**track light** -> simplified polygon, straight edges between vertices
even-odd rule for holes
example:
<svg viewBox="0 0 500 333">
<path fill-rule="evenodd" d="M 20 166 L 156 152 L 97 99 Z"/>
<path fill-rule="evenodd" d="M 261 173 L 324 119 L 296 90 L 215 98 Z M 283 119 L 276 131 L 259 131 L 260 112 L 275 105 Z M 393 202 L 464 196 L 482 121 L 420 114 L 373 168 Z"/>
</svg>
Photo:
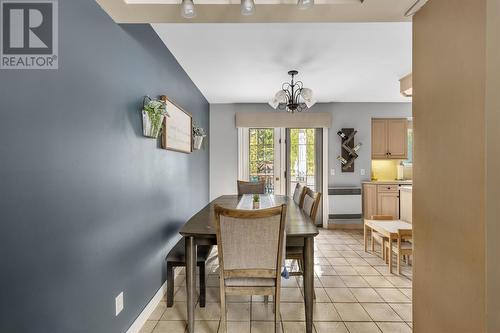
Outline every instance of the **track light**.
<svg viewBox="0 0 500 333">
<path fill-rule="evenodd" d="M 314 0 L 298 0 L 297 6 L 298 4 L 299 9 L 307 9 L 311 8 L 314 4 Z"/>
<path fill-rule="evenodd" d="M 182 16 L 187 19 L 190 19 L 195 17 L 196 16 L 196 12 L 193 0 L 182 0 L 181 11 Z"/>
<path fill-rule="evenodd" d="M 255 13 L 255 5 L 254 0 L 242 0 L 241 3 L 241 14 L 245 16 L 247 16 L 251 15 Z"/>
</svg>

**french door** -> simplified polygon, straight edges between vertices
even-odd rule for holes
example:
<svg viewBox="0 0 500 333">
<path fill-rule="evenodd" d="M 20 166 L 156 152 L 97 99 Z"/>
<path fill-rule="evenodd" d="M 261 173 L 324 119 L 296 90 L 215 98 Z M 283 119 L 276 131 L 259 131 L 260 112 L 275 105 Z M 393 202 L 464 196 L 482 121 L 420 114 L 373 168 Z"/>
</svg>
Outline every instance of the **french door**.
<svg viewBox="0 0 500 333">
<path fill-rule="evenodd" d="M 328 224 L 328 195 L 324 194 L 328 189 L 328 128 L 310 128 L 306 129 L 292 128 L 240 128 L 238 130 L 238 179 L 250 181 L 264 181 L 266 193 L 291 196 L 298 181 L 315 191 L 323 193 L 320 205 L 316 223 L 322 223 L 325 228 Z"/>
<path fill-rule="evenodd" d="M 316 191 L 322 187 L 317 184 L 321 182 L 321 176 L 317 171 L 318 158 L 321 157 L 321 152 L 317 153 L 317 130 L 312 128 L 307 129 L 257 128 L 245 128 L 240 130 L 240 179 L 252 181 L 264 181 L 266 193 L 292 195 L 297 183 L 301 183 Z"/>
<path fill-rule="evenodd" d="M 285 152 L 284 139 L 285 133 L 284 129 L 278 128 L 240 128 L 238 133 L 239 139 L 239 179 L 253 181 L 265 181 L 265 193 L 276 194 L 285 194 L 286 183 L 284 182 L 285 176 Z"/>
<path fill-rule="evenodd" d="M 287 194 L 292 196 L 297 182 L 305 185 L 315 192 L 322 187 L 317 184 L 321 182 L 321 175 L 317 172 L 318 168 L 317 164 L 322 152 L 317 150 L 317 130 L 313 128 L 301 129 L 293 128 L 286 131 L 287 137 L 286 143 L 287 157 Z"/>
</svg>

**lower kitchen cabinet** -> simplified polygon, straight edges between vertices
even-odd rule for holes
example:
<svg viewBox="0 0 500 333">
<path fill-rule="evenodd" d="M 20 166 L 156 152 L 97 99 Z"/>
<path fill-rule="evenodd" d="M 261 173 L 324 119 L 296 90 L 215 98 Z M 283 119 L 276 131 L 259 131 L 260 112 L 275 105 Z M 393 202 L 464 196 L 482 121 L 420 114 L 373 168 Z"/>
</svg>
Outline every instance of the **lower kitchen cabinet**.
<svg viewBox="0 0 500 333">
<path fill-rule="evenodd" d="M 368 183 L 363 185 L 363 214 L 364 218 L 369 218 L 373 215 L 390 215 L 394 217 L 394 219 L 399 219 L 399 186 L 396 184 L 387 184 L 381 185 Z"/>
<path fill-rule="evenodd" d="M 399 192 L 378 192 L 377 197 L 377 215 L 390 215 L 394 217 L 395 220 L 399 218 Z"/>
<path fill-rule="evenodd" d="M 364 184 L 363 187 L 363 214 L 364 218 L 371 218 L 372 215 L 377 215 L 377 185 L 371 184 Z"/>
</svg>

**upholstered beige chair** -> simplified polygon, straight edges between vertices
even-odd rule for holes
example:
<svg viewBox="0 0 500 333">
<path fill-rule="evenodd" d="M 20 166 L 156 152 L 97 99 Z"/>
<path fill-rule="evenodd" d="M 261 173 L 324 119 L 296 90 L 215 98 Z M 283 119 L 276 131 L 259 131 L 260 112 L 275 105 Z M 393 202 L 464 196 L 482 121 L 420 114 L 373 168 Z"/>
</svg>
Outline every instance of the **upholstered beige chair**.
<svg viewBox="0 0 500 333">
<path fill-rule="evenodd" d="M 388 240 L 387 237 L 385 237 L 379 233 L 373 230 L 372 229 L 371 236 L 371 251 L 374 252 L 375 248 L 375 242 L 379 243 L 381 247 L 381 255 L 384 261 L 385 259 L 386 261 L 385 250 L 385 245 Z M 394 220 L 393 216 L 389 215 L 372 215 L 370 220 L 382 220 L 380 221 L 387 220 L 385 221 Z"/>
<path fill-rule="evenodd" d="M 237 180 L 238 195 L 249 194 L 264 194 L 265 192 L 265 183 L 264 181 L 254 182 L 249 182 L 243 181 Z"/>
<path fill-rule="evenodd" d="M 401 256 L 405 257 L 406 255 L 409 264 L 410 260 L 409 258 L 412 254 L 412 247 L 413 249 L 412 243 L 408 240 L 412 240 L 412 229 L 398 229 L 398 237 L 397 242 L 392 241 L 392 252 L 389 248 L 389 244 L 387 241 L 385 245 L 386 258 L 394 252 L 397 256 L 397 271 L 398 275 L 401 274 Z M 392 272 L 392 266 L 390 270 Z"/>
<path fill-rule="evenodd" d="M 220 273 L 221 325 L 221 332 L 227 332 L 226 305 L 226 295 L 274 295 L 275 332 L 277 332 L 280 321 L 280 292 L 282 257 L 286 209 L 286 205 L 266 209 L 254 210 L 238 210 L 228 209 L 215 205 L 217 243 Z"/>
<path fill-rule="evenodd" d="M 311 222 L 315 224 L 318 209 L 319 207 L 321 197 L 321 193 L 312 191 L 310 188 L 306 187 L 304 190 L 305 194 L 304 195 L 302 209 L 307 215 L 311 217 Z"/>
<path fill-rule="evenodd" d="M 306 191 L 303 190 L 306 188 L 303 184 L 299 183 L 297 183 L 295 189 L 294 188 L 293 198 L 294 202 L 301 208 L 303 207 L 303 203 L 306 192 Z"/>
</svg>

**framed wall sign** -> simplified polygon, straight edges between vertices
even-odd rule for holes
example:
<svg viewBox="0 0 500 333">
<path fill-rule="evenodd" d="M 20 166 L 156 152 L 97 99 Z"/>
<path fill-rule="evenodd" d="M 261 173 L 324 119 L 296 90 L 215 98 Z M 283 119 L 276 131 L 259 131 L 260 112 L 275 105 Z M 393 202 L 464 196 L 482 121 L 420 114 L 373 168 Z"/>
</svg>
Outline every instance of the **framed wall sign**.
<svg viewBox="0 0 500 333">
<path fill-rule="evenodd" d="M 162 145 L 164 149 L 186 153 L 192 153 L 192 116 L 170 100 L 166 96 L 162 95 L 160 98 L 166 102 L 166 109 L 170 116 L 165 118 L 165 125 L 162 137 Z"/>
</svg>

